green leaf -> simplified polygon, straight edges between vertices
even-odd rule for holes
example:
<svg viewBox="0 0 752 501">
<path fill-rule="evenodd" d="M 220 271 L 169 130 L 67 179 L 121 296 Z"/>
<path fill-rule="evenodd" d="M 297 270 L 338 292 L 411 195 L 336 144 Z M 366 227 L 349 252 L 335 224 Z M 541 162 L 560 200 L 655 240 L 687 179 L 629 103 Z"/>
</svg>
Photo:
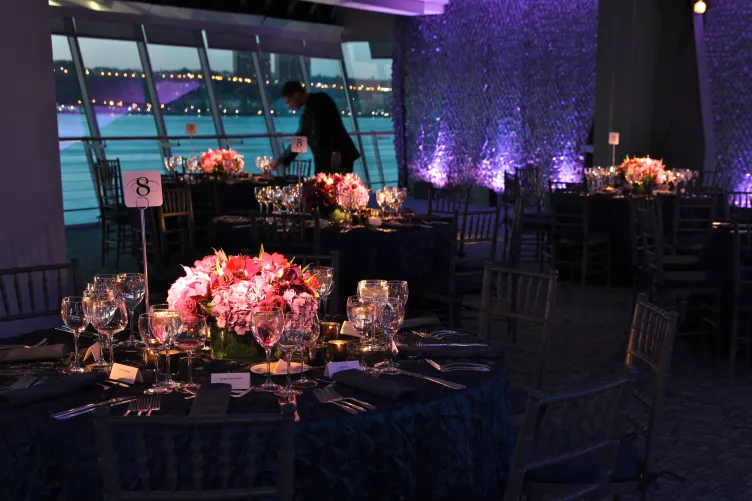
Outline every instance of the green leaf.
<svg viewBox="0 0 752 501">
<path fill-rule="evenodd" d="M 260 259 L 263 257 L 264 251 L 263 242 L 260 246 L 259 260 Z"/>
</svg>

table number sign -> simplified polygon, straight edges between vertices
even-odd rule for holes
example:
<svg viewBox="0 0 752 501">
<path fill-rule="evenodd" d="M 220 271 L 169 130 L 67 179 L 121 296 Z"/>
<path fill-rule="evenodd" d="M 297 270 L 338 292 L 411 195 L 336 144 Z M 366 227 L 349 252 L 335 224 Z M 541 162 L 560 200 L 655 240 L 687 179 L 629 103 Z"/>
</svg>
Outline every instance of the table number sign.
<svg viewBox="0 0 752 501">
<path fill-rule="evenodd" d="M 162 194 L 161 173 L 155 169 L 151 171 L 137 171 L 125 172 L 122 174 L 123 192 L 125 205 L 130 208 L 144 208 L 161 206 L 163 202 Z"/>
<path fill-rule="evenodd" d="M 143 382 L 143 379 L 138 368 L 116 363 L 114 363 L 112 367 L 109 379 L 116 381 L 121 381 L 125 383 L 132 384 L 136 382 Z"/>
<path fill-rule="evenodd" d="M 211 383 L 227 384 L 231 385 L 233 390 L 247 390 L 251 385 L 250 373 L 245 373 L 217 373 L 211 374 Z"/>
<path fill-rule="evenodd" d="M 291 138 L 292 142 L 291 147 L 291 151 L 295 153 L 305 153 L 308 151 L 307 144 L 307 137 L 303 136 L 294 136 Z"/>
<path fill-rule="evenodd" d="M 197 124 L 195 123 L 186 123 L 185 128 L 185 130 L 186 134 L 191 135 L 196 135 L 197 133 Z"/>
<path fill-rule="evenodd" d="M 619 145 L 620 137 L 620 133 L 616 132 L 609 132 L 608 144 L 613 146 L 618 145 Z"/>
</svg>

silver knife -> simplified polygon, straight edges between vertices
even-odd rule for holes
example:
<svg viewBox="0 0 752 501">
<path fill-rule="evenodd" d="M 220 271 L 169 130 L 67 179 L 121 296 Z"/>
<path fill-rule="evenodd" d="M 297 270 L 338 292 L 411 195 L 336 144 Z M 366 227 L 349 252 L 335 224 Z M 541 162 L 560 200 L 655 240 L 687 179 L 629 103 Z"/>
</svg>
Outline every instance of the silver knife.
<svg viewBox="0 0 752 501">
<path fill-rule="evenodd" d="M 452 389 L 459 390 L 467 388 L 463 385 L 442 379 L 426 376 L 422 374 L 399 370 L 399 373 L 405 375 L 433 382 L 447 387 Z"/>
<path fill-rule="evenodd" d="M 106 401 L 89 404 L 50 415 L 56 419 L 65 419 L 89 412 L 98 407 L 114 405 L 119 405 L 136 399 L 135 395 L 134 397 L 118 397 Z"/>
</svg>

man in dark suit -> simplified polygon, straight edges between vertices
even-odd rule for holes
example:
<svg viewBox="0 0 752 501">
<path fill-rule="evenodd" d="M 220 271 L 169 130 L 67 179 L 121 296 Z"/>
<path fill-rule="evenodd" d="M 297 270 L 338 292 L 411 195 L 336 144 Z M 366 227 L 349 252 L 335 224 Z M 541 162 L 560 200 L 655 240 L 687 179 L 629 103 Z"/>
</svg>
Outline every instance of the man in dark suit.
<svg viewBox="0 0 752 501">
<path fill-rule="evenodd" d="M 304 86 L 300 82 L 290 81 L 283 86 L 282 97 L 291 109 L 296 110 L 304 109 L 301 115 L 299 129 L 296 135 L 307 137 L 308 147 L 311 151 L 314 159 L 316 173 L 340 173 L 353 172 L 354 161 L 361 156 L 345 128 L 335 102 L 326 93 L 307 93 Z M 288 165 L 298 156 L 288 147 L 278 159 L 273 162 L 272 167 L 276 168 L 280 164 Z"/>
</svg>

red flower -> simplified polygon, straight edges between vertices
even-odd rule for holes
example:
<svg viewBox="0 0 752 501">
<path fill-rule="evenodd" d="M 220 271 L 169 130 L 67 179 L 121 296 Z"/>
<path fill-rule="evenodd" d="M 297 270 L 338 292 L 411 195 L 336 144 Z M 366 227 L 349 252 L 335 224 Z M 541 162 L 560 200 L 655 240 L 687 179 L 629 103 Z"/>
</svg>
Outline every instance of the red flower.
<svg viewBox="0 0 752 501">
<path fill-rule="evenodd" d="M 226 266 L 226 271 L 230 273 L 238 279 L 248 279 L 253 276 L 261 270 L 261 266 L 252 259 L 244 256 L 231 256 L 228 260 Z"/>
</svg>

